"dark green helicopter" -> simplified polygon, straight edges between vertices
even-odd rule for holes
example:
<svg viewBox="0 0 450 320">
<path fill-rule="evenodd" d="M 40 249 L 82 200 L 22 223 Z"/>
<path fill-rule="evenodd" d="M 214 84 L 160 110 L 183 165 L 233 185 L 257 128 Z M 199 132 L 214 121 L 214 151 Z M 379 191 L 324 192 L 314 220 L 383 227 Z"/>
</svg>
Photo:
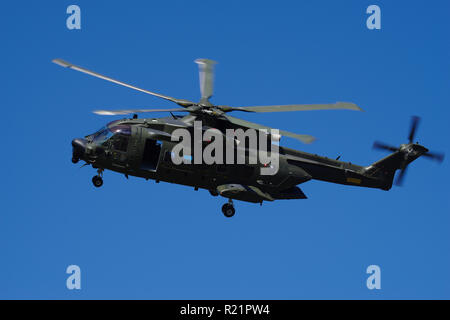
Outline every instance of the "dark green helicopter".
<svg viewBox="0 0 450 320">
<path fill-rule="evenodd" d="M 97 174 L 92 179 L 94 186 L 99 188 L 103 183 L 103 171 L 107 169 L 121 173 L 153 180 L 157 182 L 162 181 L 206 189 L 214 196 L 220 195 L 230 200 L 222 206 L 222 213 L 227 217 L 232 217 L 235 213 L 232 199 L 256 203 L 285 199 L 307 199 L 298 185 L 312 179 L 341 184 L 389 190 L 392 186 L 396 170 L 400 170 L 396 183 L 401 184 L 407 167 L 411 162 L 422 156 L 442 162 L 445 155 L 438 153 L 432 153 L 422 145 L 413 142 L 419 119 L 413 116 L 408 142 L 397 147 L 375 142 L 374 148 L 392 151 L 390 155 L 368 166 L 361 166 L 283 147 L 278 147 L 278 169 L 274 175 L 262 175 L 259 170 L 268 163 L 220 164 L 184 164 L 177 165 L 173 163 L 173 148 L 178 142 L 172 140 L 174 131 L 181 128 L 192 132 L 194 128 L 194 121 L 202 121 L 202 131 L 212 128 L 224 133 L 227 129 L 244 129 L 266 130 L 272 128 L 233 117 L 228 114 L 233 111 L 250 112 L 278 112 L 340 109 L 361 110 L 356 104 L 341 102 L 330 104 L 290 105 L 235 107 L 211 104 L 209 100 L 213 92 L 214 61 L 206 59 L 197 59 L 200 71 L 201 100 L 197 103 L 182 99 L 178 99 L 139 88 L 58 59 L 52 61 L 59 65 L 176 103 L 183 108 L 165 109 L 141 109 L 108 111 L 98 110 L 93 112 L 102 115 L 120 115 L 133 114 L 132 118 L 112 121 L 98 131 L 83 138 L 77 138 L 72 141 L 73 150 L 72 163 L 82 160 L 97 170 Z M 285 135 L 310 144 L 315 138 L 311 136 L 280 130 L 278 136 L 268 133 L 267 137 L 269 144 Z M 136 113 L 170 111 L 171 117 L 139 119 Z M 234 149 L 245 148 L 245 158 L 252 151 L 250 147 L 233 140 Z M 175 115 L 171 112 L 188 112 L 186 116 Z M 212 141 L 201 140 L 202 147 Z"/>
</svg>

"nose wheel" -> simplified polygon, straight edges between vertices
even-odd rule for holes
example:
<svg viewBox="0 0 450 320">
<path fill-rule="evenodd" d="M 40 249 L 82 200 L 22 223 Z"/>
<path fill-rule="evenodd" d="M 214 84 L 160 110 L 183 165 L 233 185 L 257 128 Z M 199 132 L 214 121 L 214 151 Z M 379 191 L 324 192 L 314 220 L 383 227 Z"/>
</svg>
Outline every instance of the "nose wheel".
<svg viewBox="0 0 450 320">
<path fill-rule="evenodd" d="M 230 201 L 222 206 L 222 211 L 225 217 L 230 218 L 234 216 L 235 214 L 235 209 L 233 203 L 231 199 L 228 200 Z"/>
<path fill-rule="evenodd" d="M 92 178 L 92 182 L 94 186 L 98 188 L 102 186 L 103 185 L 103 181 L 102 176 L 103 171 L 102 169 L 98 169 L 98 175 L 97 175 Z"/>
</svg>

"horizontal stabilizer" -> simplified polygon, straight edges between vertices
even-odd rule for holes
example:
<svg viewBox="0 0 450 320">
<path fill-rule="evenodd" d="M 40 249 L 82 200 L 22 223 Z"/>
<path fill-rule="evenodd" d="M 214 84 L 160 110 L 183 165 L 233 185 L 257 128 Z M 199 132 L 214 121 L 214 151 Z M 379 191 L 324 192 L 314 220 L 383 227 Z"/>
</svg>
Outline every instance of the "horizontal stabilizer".
<svg viewBox="0 0 450 320">
<path fill-rule="evenodd" d="M 272 197 L 276 199 L 307 199 L 307 197 L 299 187 L 295 186 L 284 190 L 283 190 L 276 194 L 272 194 Z"/>
</svg>

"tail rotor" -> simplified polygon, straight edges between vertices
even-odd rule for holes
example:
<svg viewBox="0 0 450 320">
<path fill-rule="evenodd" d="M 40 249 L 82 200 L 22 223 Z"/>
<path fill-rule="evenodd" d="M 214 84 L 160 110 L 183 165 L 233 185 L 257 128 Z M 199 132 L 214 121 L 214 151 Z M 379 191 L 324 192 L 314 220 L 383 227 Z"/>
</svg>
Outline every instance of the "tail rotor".
<svg viewBox="0 0 450 320">
<path fill-rule="evenodd" d="M 408 137 L 408 143 L 400 145 L 400 147 L 395 147 L 385 143 L 376 141 L 373 146 L 374 149 L 391 151 L 398 154 L 398 165 L 396 169 L 400 170 L 395 182 L 396 185 L 401 186 L 404 180 L 406 174 L 407 166 L 413 161 L 422 156 L 427 158 L 438 162 L 442 162 L 444 158 L 444 154 L 437 152 L 430 152 L 428 149 L 421 145 L 413 142 L 415 137 L 420 120 L 420 118 L 416 116 L 413 116 L 411 122 L 410 131 Z"/>
</svg>

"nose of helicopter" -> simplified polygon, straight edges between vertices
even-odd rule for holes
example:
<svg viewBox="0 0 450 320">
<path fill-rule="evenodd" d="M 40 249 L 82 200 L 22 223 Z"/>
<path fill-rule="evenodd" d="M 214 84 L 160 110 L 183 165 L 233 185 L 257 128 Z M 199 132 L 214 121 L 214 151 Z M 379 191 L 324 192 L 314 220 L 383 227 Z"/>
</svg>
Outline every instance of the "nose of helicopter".
<svg viewBox="0 0 450 320">
<path fill-rule="evenodd" d="M 87 142 L 86 139 L 78 138 L 72 140 L 73 151 L 72 158 L 72 162 L 76 164 L 83 155 L 85 153 L 86 145 Z"/>
</svg>

